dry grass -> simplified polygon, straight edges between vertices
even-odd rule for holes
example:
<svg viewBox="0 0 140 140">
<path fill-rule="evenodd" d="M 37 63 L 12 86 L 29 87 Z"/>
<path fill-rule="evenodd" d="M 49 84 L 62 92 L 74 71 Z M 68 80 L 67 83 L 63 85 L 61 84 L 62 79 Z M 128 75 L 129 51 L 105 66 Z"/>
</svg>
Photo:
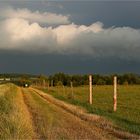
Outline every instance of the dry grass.
<svg viewBox="0 0 140 140">
<path fill-rule="evenodd" d="M 4 84 L 0 85 L 0 96 L 4 96 L 5 92 L 7 92 L 10 87 Z"/>
<path fill-rule="evenodd" d="M 71 88 L 69 87 L 51 87 L 48 89 L 41 89 L 45 92 L 49 94 L 58 99 L 68 103 L 71 104 L 82 107 L 88 111 L 89 113 L 96 114 L 102 116 L 103 116 L 114 124 L 118 126 L 119 128 L 134 134 L 140 135 L 140 86 L 138 85 L 126 85 L 128 86 L 122 85 L 118 85 L 118 96 L 117 111 L 113 113 L 113 86 L 108 85 L 100 86 L 95 86 L 94 84 L 93 89 L 93 103 L 91 106 L 88 102 L 89 91 L 89 87 L 87 86 L 74 87 L 73 89 L 74 93 L 72 98 L 71 95 Z"/>
<path fill-rule="evenodd" d="M 114 136 L 115 137 L 122 139 L 138 139 L 139 137 L 135 135 L 131 134 L 127 132 L 125 132 L 121 130 L 116 126 L 115 126 L 104 118 L 97 115 L 89 114 L 87 114 L 85 110 L 82 108 L 69 104 L 66 103 L 62 101 L 56 99 L 52 97 L 52 96 L 40 91 L 40 90 L 35 89 L 31 88 L 31 89 L 37 93 L 42 97 L 46 99 L 48 101 L 64 109 L 70 113 L 71 113 L 76 116 L 85 121 L 87 121 L 93 124 L 99 128 L 100 128 L 104 131 L 107 131 L 109 134 Z"/>
<path fill-rule="evenodd" d="M 0 90 L 3 91 L 3 96 L 0 96 L 0 139 L 30 139 L 34 137 L 34 133 L 32 128 L 32 124 L 26 107 L 23 101 L 23 98 L 21 93 L 19 89 L 15 85 L 11 84 L 5 84 L 7 85 L 2 85 L 4 86 L 0 88 L 5 88 Z"/>
<path fill-rule="evenodd" d="M 106 139 L 106 136 L 108 139 L 112 139 L 112 136 L 107 136 L 106 133 L 102 132 L 101 129 L 94 126 L 87 122 L 82 120 L 78 117 L 69 112 L 62 108 L 51 103 L 46 101 L 47 100 L 41 97 L 41 96 L 37 94 L 32 90 L 24 89 L 24 94 L 26 97 L 26 102 L 32 113 L 34 120 L 33 119 L 36 129 L 36 133 L 40 135 L 39 138 L 44 139 L 89 139 Z"/>
<path fill-rule="evenodd" d="M 57 139 L 92 139 L 90 140 L 97 139 L 95 140 L 102 139 L 138 139 L 138 137 L 125 132 L 119 130 L 111 123 L 102 117 L 95 115 L 88 114 L 83 108 L 68 104 L 62 101 L 56 99 L 51 96 L 40 91 L 32 88 L 31 89 L 25 88 L 27 89 L 22 89 L 12 84 L 8 84 L 0 86 L 0 139 L 47 139 L 52 140 Z"/>
<path fill-rule="evenodd" d="M 62 101 L 56 99 L 52 97 L 52 96 L 40 91 L 36 89 L 31 88 L 31 89 L 44 98 L 48 100 L 46 101 L 48 101 L 56 105 L 57 105 L 62 108 L 75 115 L 78 117 L 79 117 L 83 120 L 86 120 L 93 121 L 101 119 L 101 117 L 97 115 L 89 114 L 86 113 L 86 110 L 78 106 L 73 106 L 75 105 L 68 104 Z"/>
</svg>

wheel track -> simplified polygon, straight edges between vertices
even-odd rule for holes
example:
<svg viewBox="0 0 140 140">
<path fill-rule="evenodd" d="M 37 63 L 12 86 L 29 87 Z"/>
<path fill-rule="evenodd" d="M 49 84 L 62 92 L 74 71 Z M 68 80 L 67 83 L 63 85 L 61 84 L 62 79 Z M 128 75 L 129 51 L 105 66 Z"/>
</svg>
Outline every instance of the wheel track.
<svg viewBox="0 0 140 140">
<path fill-rule="evenodd" d="M 34 120 L 33 115 L 31 110 L 33 109 L 29 106 L 29 103 L 24 93 L 23 88 L 20 88 L 21 94 L 22 94 L 24 103 L 27 109 L 29 115 L 32 121 L 33 130 L 35 135 L 32 139 L 36 140 L 39 139 L 39 136 L 36 129 L 35 124 L 33 120 Z"/>
<path fill-rule="evenodd" d="M 51 108 L 53 112 L 51 112 L 53 116 L 57 121 L 56 123 L 57 127 L 55 131 L 52 130 L 52 133 L 59 133 L 57 132 L 61 133 L 60 135 L 64 133 L 64 139 L 83 139 L 100 140 L 105 140 L 106 138 L 105 133 L 102 133 L 100 129 L 96 127 L 91 126 L 90 124 L 82 120 L 78 117 L 69 112 L 64 109 L 49 102 L 47 103 L 47 100 L 41 96 L 31 89 L 29 89 L 30 91 L 28 92 L 32 93 L 31 92 L 41 98 L 41 100 L 45 100 L 43 101 L 48 104 Z M 37 114 L 35 115 L 32 108 L 30 106 L 28 101 L 27 103 L 27 97 L 25 97 L 25 101 L 29 109 L 30 113 L 33 117 L 32 116 L 34 124 L 38 123 L 35 121 L 36 119 L 35 117 L 39 115 Z M 57 136 L 54 138 L 53 138 L 49 136 L 48 135 L 47 139 L 58 139 Z M 35 128 L 35 132 L 38 134 L 39 134 L 37 129 L 35 124 L 34 126 Z M 39 136 L 39 139 L 46 139 L 46 137 L 42 137 L 38 135 Z M 69 138 L 65 138 L 65 135 L 69 136 L 67 137 Z M 57 123 L 58 121 L 58 125 Z"/>
<path fill-rule="evenodd" d="M 82 120 L 87 121 L 85 122 L 89 122 L 95 125 L 97 124 L 95 123 L 99 123 L 97 126 L 99 130 L 100 129 L 99 131 L 105 131 L 107 134 L 112 136 L 117 139 L 128 139 L 133 140 L 133 139 L 137 140 L 135 139 L 140 139 L 140 137 L 136 135 L 130 134 L 130 133 L 119 130 L 117 129 L 119 128 L 114 128 L 111 123 L 107 122 L 102 117 L 95 115 L 88 114 L 83 111 L 84 110 L 79 110 L 78 108 L 78 110 L 72 105 L 68 105 L 70 104 L 64 103 L 64 102 L 54 98 L 51 96 L 45 93 L 43 93 L 43 92 L 33 88 L 30 88 L 31 91 L 33 91 L 41 97 L 46 100 L 52 104 L 53 104 L 58 107 L 65 110 L 66 111 Z M 100 123 L 98 122 L 102 121 L 102 123 Z"/>
</svg>

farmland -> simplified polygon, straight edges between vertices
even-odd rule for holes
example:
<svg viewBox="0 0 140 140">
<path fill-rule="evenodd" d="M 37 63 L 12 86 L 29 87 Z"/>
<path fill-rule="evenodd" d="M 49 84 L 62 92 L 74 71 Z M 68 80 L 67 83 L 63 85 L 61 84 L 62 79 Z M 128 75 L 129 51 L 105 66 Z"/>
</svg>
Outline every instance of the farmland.
<svg viewBox="0 0 140 140">
<path fill-rule="evenodd" d="M 118 105 L 117 112 L 113 113 L 113 86 L 94 86 L 93 89 L 93 105 L 88 105 L 89 88 L 88 86 L 74 87 L 73 91 L 74 93 L 73 97 L 72 98 L 71 92 L 71 88 L 69 87 L 52 87 L 48 90 L 46 89 L 42 89 L 46 92 L 50 94 L 56 98 L 72 104 L 80 106 L 84 108 L 90 113 L 97 114 L 103 116 L 104 116 L 122 129 L 123 129 L 132 133 L 139 134 L 140 134 L 140 86 L 138 85 L 130 85 L 132 86 L 125 85 L 127 86 L 120 85 L 118 88 Z"/>
<path fill-rule="evenodd" d="M 138 139 L 138 135 L 133 135 L 129 133 L 124 131 L 112 123 L 107 119 L 98 115 L 91 115 L 87 113 L 85 109 L 89 108 L 83 108 L 86 103 L 86 95 L 81 95 L 79 91 L 82 89 L 83 93 L 82 94 L 86 93 L 87 87 L 80 87 L 74 88 L 74 98 L 69 95 L 68 96 L 69 88 L 54 88 L 49 90 L 49 93 L 60 99 L 62 100 L 59 100 L 41 91 L 34 88 L 25 88 L 19 87 L 11 83 L 0 85 L 0 139 L 112 139 Z M 103 115 L 102 112 L 98 113 L 96 109 L 94 113 L 93 107 L 89 112 Z M 105 107 L 104 112 L 107 110 L 111 111 L 111 108 L 108 106 Z M 133 118 L 138 123 L 139 119 L 138 116 Z M 78 107 L 72 104 L 76 104 L 83 107 Z M 106 92 L 111 88 L 107 87 Z M 61 91 L 65 90 L 65 94 Z M 60 101 L 65 100 L 66 102 Z M 71 104 L 66 103 L 67 101 Z M 138 115 L 135 111 L 136 115 Z"/>
</svg>

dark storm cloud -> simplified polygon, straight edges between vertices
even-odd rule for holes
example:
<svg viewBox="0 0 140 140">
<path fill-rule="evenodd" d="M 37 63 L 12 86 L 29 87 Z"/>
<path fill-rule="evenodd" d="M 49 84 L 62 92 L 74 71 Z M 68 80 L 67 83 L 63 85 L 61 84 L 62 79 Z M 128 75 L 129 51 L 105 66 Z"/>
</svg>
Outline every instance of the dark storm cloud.
<svg viewBox="0 0 140 140">
<path fill-rule="evenodd" d="M 139 62 L 129 61 L 130 62 L 126 61 L 123 60 L 110 58 L 106 59 L 92 59 L 75 55 L 70 56 L 60 55 L 34 55 L 20 54 L 13 52 L 2 52 L 4 53 L 0 53 L 0 72 L 3 73 L 7 72 L 12 73 L 25 73 L 42 74 L 40 73 L 47 74 L 52 74 L 58 72 L 63 72 L 72 74 L 73 73 L 81 74 L 98 73 L 102 73 L 106 74 L 113 73 L 117 73 L 132 72 L 139 73 L 140 69 L 139 64 Z"/>
<path fill-rule="evenodd" d="M 20 1 L 8 2 L 0 2 L 0 7 L 9 6 L 13 8 L 14 13 L 16 13 L 19 7 L 18 17 L 9 16 L 5 14 L 1 15 L 2 19 L 0 22 L 1 33 L 0 34 L 0 62 L 1 72 L 11 72 L 46 73 L 51 73 L 61 71 L 69 73 L 89 73 L 93 72 L 98 73 L 121 72 L 134 72 L 139 73 L 140 57 L 139 55 L 140 51 L 140 17 L 138 13 L 140 13 L 140 2 L 129 2 L 105 1 L 96 2 L 98 1 L 78 2 L 67 1 L 55 2 L 48 2 L 42 1 L 38 2 L 26 1 L 18 2 Z M 62 24 L 69 24 L 61 26 L 61 22 L 58 26 L 52 27 L 50 25 L 42 26 L 42 20 L 38 20 L 38 17 L 41 17 L 44 12 L 54 13 L 60 19 L 60 15 L 65 18 L 67 22 L 62 22 Z M 28 16 L 23 16 L 22 11 L 26 8 Z M 39 10 L 39 16 L 35 13 Z M 46 19 L 44 24 L 48 24 L 46 20 Z M 5 49 L 5 53 L 1 51 Z"/>
<path fill-rule="evenodd" d="M 140 28 L 140 15 L 137 13 L 140 13 L 140 1 L 122 1 L 118 0 L 120 1 L 93 1 L 95 2 L 91 1 L 85 2 L 86 1 L 80 2 L 63 2 L 61 3 L 64 8 L 60 11 L 62 12 L 71 14 L 72 20 L 76 22 L 74 23 L 81 24 L 90 24 L 93 22 L 100 21 L 104 23 L 105 27 L 116 26 L 128 26 L 136 28 Z"/>
<path fill-rule="evenodd" d="M 1 7 L 5 7 L 2 5 L 10 5 L 15 8 L 27 8 L 32 10 L 35 11 L 37 10 L 45 12 L 46 11 L 67 15 L 67 14 L 71 15 L 70 20 L 77 24 L 82 24 L 89 25 L 94 22 L 99 21 L 100 21 L 104 23 L 105 27 L 116 26 L 120 27 L 121 26 L 129 26 L 135 28 L 140 28 L 140 15 L 137 13 L 140 13 L 140 1 L 125 1 L 117 0 L 119 1 L 113 0 L 109 1 L 99 0 L 93 1 L 95 0 L 86 1 L 82 0 L 82 1 L 44 1 L 45 0 L 35 2 L 26 0 L 28 1 L 1 1 L 0 4 Z"/>
</svg>

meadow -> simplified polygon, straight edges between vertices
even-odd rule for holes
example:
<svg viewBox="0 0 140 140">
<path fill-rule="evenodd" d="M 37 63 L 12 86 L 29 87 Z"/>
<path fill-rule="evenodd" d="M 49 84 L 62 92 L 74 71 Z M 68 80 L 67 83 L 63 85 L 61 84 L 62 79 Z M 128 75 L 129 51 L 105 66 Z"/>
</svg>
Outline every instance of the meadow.
<svg viewBox="0 0 140 140">
<path fill-rule="evenodd" d="M 17 86 L 11 83 L 7 84 L 0 85 L 0 139 L 6 140 L 8 139 L 12 140 L 19 139 L 57 139 L 59 140 L 66 139 L 109 139 L 121 137 L 114 134 L 108 134 L 108 131 L 99 128 L 95 125 L 90 124 L 88 121 L 83 121 L 83 120 L 64 109 L 59 106 L 55 105 L 55 103 L 48 102 L 48 100 L 46 99 L 48 95 L 38 90 L 37 92 L 34 88 L 25 88 Z M 121 135 L 123 138 L 129 137 L 133 138 L 134 137 L 128 134 L 124 134 L 123 136 Z M 50 100 L 54 100 L 55 99 L 51 96 Z M 41 96 L 43 93 L 44 97 Z M 59 102 L 61 101 L 56 101 Z"/>
<path fill-rule="evenodd" d="M 109 120 L 111 121 L 121 129 L 132 133 L 140 135 L 140 86 L 138 85 L 119 85 L 118 88 L 118 98 L 117 111 L 113 113 L 113 86 L 109 86 L 105 85 L 106 86 L 93 86 L 93 103 L 91 106 L 88 102 L 89 91 L 89 87 L 87 86 L 74 87 L 73 90 L 73 95 L 70 87 L 58 86 L 60 87 L 51 87 L 48 89 L 41 89 L 56 98 L 60 100 L 62 100 L 71 104 L 77 105 L 82 107 L 86 109 L 89 113 L 97 114 L 105 117 Z"/>
<path fill-rule="evenodd" d="M 113 105 L 112 96 L 113 86 L 95 86 L 93 89 L 93 105 L 88 104 L 88 86 L 76 87 L 73 90 L 73 94 L 71 94 L 71 87 L 52 87 L 48 89 L 41 89 L 45 91 L 43 92 L 32 87 L 26 88 L 20 87 L 15 85 L 11 83 L 0 85 L 0 139 L 60 139 L 125 139 L 138 139 L 140 132 L 140 113 L 139 104 L 140 106 L 139 86 L 119 86 L 118 91 L 118 109 L 115 113 L 112 111 Z M 137 135 L 131 134 L 125 131 L 126 130 L 132 133 L 139 134 Z M 107 119 L 104 118 L 99 116 L 105 116 Z M 114 122 L 113 125 L 110 121 Z M 127 89 L 130 92 L 126 92 Z M 50 96 L 49 94 L 54 95 Z M 88 114 L 92 113 L 93 115 Z M 47 92 L 48 94 L 44 93 Z"/>
</svg>

